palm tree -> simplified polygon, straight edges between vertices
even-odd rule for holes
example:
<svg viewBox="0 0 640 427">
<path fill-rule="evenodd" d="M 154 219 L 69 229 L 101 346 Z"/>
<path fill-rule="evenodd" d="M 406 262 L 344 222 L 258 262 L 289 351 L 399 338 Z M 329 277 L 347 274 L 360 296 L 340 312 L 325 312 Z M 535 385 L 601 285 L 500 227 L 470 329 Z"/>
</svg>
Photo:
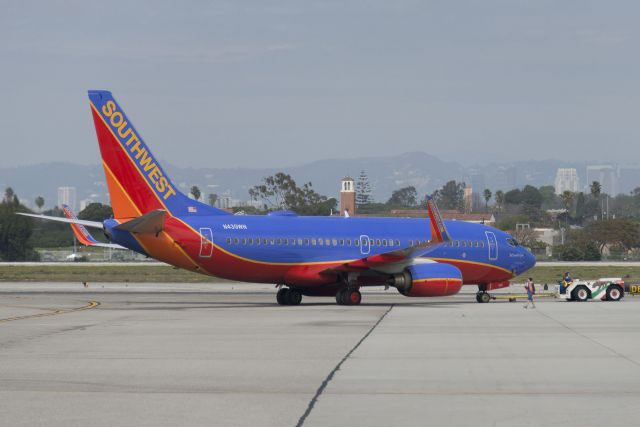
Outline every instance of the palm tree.
<svg viewBox="0 0 640 427">
<path fill-rule="evenodd" d="M 195 200 L 199 200 L 201 196 L 201 192 L 199 188 L 195 185 L 191 187 L 190 193 L 194 198 Z"/>
<path fill-rule="evenodd" d="M 485 189 L 483 193 L 483 194 L 485 201 L 485 212 L 488 208 L 488 202 L 491 198 L 492 197 L 492 193 L 489 189 Z"/>
<path fill-rule="evenodd" d="M 499 211 L 500 211 L 503 204 L 505 195 L 503 191 L 502 190 L 498 190 L 495 194 L 495 200 Z"/>
<path fill-rule="evenodd" d="M 592 196 L 596 199 L 599 199 L 599 197 L 601 193 L 601 184 L 597 181 L 593 181 L 590 187 L 590 192 Z"/>
<path fill-rule="evenodd" d="M 41 212 L 45 202 L 44 198 L 42 196 L 38 196 L 35 200 L 35 203 L 38 208 L 39 211 Z"/>
</svg>

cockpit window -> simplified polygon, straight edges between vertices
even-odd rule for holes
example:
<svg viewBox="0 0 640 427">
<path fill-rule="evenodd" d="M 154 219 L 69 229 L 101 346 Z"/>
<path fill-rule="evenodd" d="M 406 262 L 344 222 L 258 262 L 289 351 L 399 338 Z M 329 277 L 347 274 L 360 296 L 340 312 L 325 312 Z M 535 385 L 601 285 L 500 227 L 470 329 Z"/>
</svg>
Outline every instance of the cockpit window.
<svg viewBox="0 0 640 427">
<path fill-rule="evenodd" d="M 508 237 L 507 242 L 510 246 L 515 247 L 519 246 L 518 242 L 514 239 L 513 238 L 509 238 Z"/>
</svg>

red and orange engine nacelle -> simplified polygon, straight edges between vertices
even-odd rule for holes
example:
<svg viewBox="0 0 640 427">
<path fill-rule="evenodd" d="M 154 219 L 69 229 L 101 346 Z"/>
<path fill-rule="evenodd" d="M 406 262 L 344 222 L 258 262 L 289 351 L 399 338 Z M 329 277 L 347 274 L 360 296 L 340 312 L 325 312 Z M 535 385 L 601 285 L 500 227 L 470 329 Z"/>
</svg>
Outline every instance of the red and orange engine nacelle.
<svg viewBox="0 0 640 427">
<path fill-rule="evenodd" d="M 439 263 L 428 263 L 424 264 L 418 264 L 407 267 L 404 272 L 394 275 L 392 279 L 392 283 L 398 290 L 402 294 L 409 297 L 429 297 L 453 295 L 459 292 L 462 286 L 463 281 L 461 271 L 452 265 Z"/>
</svg>

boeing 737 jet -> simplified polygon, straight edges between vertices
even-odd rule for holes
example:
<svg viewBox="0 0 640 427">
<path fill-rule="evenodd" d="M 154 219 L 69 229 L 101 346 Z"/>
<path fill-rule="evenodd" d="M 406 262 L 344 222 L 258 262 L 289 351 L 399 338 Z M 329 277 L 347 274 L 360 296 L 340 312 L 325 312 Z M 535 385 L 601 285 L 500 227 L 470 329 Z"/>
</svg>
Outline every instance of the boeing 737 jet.
<svg viewBox="0 0 640 427">
<path fill-rule="evenodd" d="M 535 265 L 535 257 L 508 234 L 488 226 L 460 221 L 443 221 L 433 200 L 427 199 L 428 218 L 304 217 L 289 211 L 277 211 L 261 216 L 237 216 L 189 198 L 172 182 L 110 92 L 92 89 L 89 99 L 113 211 L 115 217 L 101 222 L 49 218 L 102 229 L 111 242 L 186 270 L 243 282 L 270 283 L 278 285 L 277 302 L 282 305 L 299 305 L 303 296 L 335 296 L 338 305 L 355 305 L 361 302 L 360 287 L 390 285 L 407 297 L 450 296 L 459 292 L 463 284 L 478 285 L 477 302 L 489 302 L 489 290 L 508 286 L 509 280 Z"/>
</svg>

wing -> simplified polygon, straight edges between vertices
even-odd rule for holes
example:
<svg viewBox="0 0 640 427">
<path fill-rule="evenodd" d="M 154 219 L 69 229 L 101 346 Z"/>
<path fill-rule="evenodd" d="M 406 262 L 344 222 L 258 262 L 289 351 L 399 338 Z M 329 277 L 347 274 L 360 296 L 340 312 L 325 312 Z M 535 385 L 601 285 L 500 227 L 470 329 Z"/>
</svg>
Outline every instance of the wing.
<svg viewBox="0 0 640 427">
<path fill-rule="evenodd" d="M 80 224 L 85 226 L 94 228 L 103 229 L 103 224 L 102 222 L 83 220 L 51 216 L 25 213 L 17 212 L 16 214 L 35 218 L 45 220 L 55 221 L 60 222 L 74 224 Z"/>
</svg>

